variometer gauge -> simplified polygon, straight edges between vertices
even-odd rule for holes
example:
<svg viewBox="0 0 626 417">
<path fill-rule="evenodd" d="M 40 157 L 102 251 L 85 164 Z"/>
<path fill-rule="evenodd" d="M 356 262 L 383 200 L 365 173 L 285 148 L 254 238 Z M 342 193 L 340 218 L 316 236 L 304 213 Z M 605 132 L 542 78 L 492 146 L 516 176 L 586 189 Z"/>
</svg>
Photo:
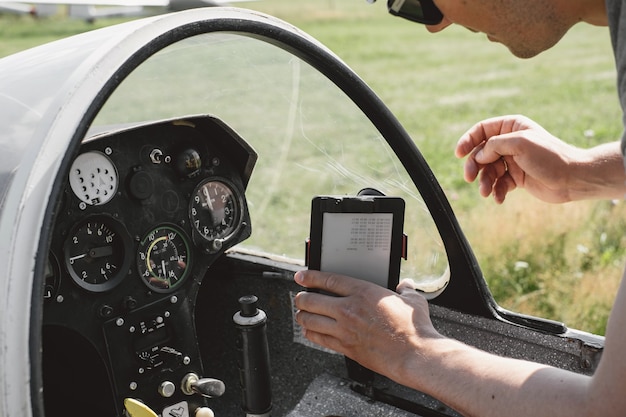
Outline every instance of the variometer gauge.
<svg viewBox="0 0 626 417">
<path fill-rule="evenodd" d="M 242 205 L 240 196 L 233 185 L 223 179 L 208 178 L 201 182 L 193 192 L 190 204 L 190 219 L 194 229 L 205 241 L 209 242 L 208 250 L 215 252 L 221 249 L 223 242 L 231 237 L 239 228 L 242 216 L 241 209 Z"/>
<path fill-rule="evenodd" d="M 131 243 L 130 237 L 121 223 L 107 216 L 93 216 L 79 223 L 70 233 L 64 244 L 64 253 L 65 265 L 70 275 L 76 284 L 85 289 L 94 292 L 101 292 L 109 290 L 121 282 L 128 272 L 130 265 L 130 258 L 127 254 Z"/>
<path fill-rule="evenodd" d="M 138 271 L 144 283 L 153 291 L 162 293 L 174 291 L 182 284 L 191 270 L 190 259 L 191 254 L 189 240 L 182 230 L 172 225 L 162 225 L 150 230 L 140 242 L 137 257 L 137 265 Z"/>
<path fill-rule="evenodd" d="M 69 180 L 70 186 L 75 195 L 83 202 L 89 205 L 102 205 L 113 199 L 118 187 L 118 176 L 117 171 L 112 161 L 103 153 L 96 151 L 90 151 L 79 155 L 72 164 L 69 175 Z"/>
</svg>

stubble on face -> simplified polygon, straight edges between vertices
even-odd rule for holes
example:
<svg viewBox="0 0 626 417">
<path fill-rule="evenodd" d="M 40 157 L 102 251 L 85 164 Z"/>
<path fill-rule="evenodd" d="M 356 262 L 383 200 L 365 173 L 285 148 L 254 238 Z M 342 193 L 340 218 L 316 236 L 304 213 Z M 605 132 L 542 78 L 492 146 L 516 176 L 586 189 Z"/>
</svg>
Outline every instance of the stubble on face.
<svg viewBox="0 0 626 417">
<path fill-rule="evenodd" d="M 524 59 L 533 57 L 555 45 L 565 34 L 571 26 L 558 12 L 553 2 L 546 0 L 530 0 L 526 1 L 516 0 L 492 0 L 495 22 L 500 22 L 494 26 L 496 32 L 492 34 L 488 33 L 492 38 L 506 46 L 515 57 Z"/>
<path fill-rule="evenodd" d="M 500 43 L 507 47 L 512 54 L 520 58 L 531 58 L 552 47 L 560 40 L 573 24 L 567 20 L 553 0 L 436 0 L 436 4 L 440 7 L 447 21 L 463 26 L 473 32 L 485 34 L 491 41 Z"/>
</svg>

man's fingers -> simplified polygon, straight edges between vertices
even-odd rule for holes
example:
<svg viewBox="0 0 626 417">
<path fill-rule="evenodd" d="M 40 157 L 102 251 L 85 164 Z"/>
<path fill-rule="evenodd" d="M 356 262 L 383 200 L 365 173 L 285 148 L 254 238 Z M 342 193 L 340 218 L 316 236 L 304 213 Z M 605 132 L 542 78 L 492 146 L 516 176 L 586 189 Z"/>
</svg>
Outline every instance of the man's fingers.
<svg viewBox="0 0 626 417">
<path fill-rule="evenodd" d="M 405 278 L 400 281 L 396 288 L 396 292 L 400 294 L 410 293 L 414 292 L 417 288 L 415 281 L 409 278 Z"/>
<path fill-rule="evenodd" d="M 336 326 L 336 321 L 332 318 L 325 315 L 316 314 L 300 309 L 296 314 L 296 320 L 303 328 L 320 333 L 329 334 L 333 333 L 333 330 Z"/>
<path fill-rule="evenodd" d="M 479 173 L 482 168 L 482 165 L 478 164 L 475 158 L 476 153 L 482 149 L 482 145 L 473 149 L 472 151 L 466 160 L 464 166 L 464 179 L 468 182 L 473 182 L 477 177 Z"/>
<path fill-rule="evenodd" d="M 512 177 L 507 173 L 506 175 L 498 179 L 494 187 L 493 192 L 493 196 L 496 203 L 501 204 L 503 203 L 508 193 L 516 189 L 517 187 Z"/>
<path fill-rule="evenodd" d="M 455 156 L 458 158 L 462 158 L 472 153 L 476 148 L 480 146 L 484 143 L 486 139 L 481 136 L 477 136 L 473 135 L 468 131 L 459 139 L 455 148 Z"/>
<path fill-rule="evenodd" d="M 460 158 L 467 156 L 477 147 L 491 140 L 493 137 L 514 132 L 518 130 L 528 128 L 525 124 L 526 119 L 520 116 L 500 116 L 484 120 L 476 124 L 463 134 L 457 143 L 455 150 L 455 155 Z"/>
<path fill-rule="evenodd" d="M 310 270 L 305 270 L 301 271 L 298 271 L 294 276 L 295 281 L 303 287 L 314 289 L 318 289 L 341 296 L 347 296 L 358 292 L 367 283 L 361 280 L 337 274 Z"/>
<path fill-rule="evenodd" d="M 484 178 L 485 174 L 494 180 L 504 175 L 508 168 L 504 155 L 508 155 L 509 147 L 505 144 L 508 142 L 492 138 L 488 142 L 480 144 L 472 150 L 465 162 L 464 169 L 464 179 L 468 182 L 473 182 L 478 176 L 481 171 Z M 490 145 L 490 141 L 495 141 L 497 145 Z"/>
<path fill-rule="evenodd" d="M 296 295 L 294 300 L 295 306 L 298 310 L 305 311 L 319 315 L 330 317 L 334 315 L 339 306 L 338 304 L 341 298 L 312 292 L 301 292 Z"/>
<path fill-rule="evenodd" d="M 304 336 L 310 341 L 318 345 L 323 346 L 336 352 L 346 355 L 348 354 L 347 350 L 343 346 L 338 339 L 332 336 L 314 331 L 309 329 L 304 329 Z"/>
</svg>

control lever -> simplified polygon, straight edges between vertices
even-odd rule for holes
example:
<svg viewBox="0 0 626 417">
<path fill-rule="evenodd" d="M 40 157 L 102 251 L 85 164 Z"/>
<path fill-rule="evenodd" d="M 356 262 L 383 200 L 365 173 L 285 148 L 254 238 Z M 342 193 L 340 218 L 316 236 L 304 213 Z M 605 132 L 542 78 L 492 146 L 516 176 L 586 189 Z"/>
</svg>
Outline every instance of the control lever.
<svg viewBox="0 0 626 417">
<path fill-rule="evenodd" d="M 224 394 L 225 390 L 225 384 L 220 380 L 212 378 L 199 378 L 197 374 L 193 373 L 188 373 L 183 379 L 181 385 L 181 389 L 184 394 L 189 395 L 197 394 L 209 398 L 218 397 Z"/>
<path fill-rule="evenodd" d="M 269 417 L 272 409 L 271 379 L 270 375 L 269 352 L 266 327 L 267 317 L 264 311 L 257 308 L 258 297 L 251 295 L 239 297 L 240 311 L 234 314 L 233 320 L 238 330 L 237 341 L 236 345 L 239 352 L 239 361 L 240 379 L 242 386 L 243 407 L 247 417 Z"/>
</svg>

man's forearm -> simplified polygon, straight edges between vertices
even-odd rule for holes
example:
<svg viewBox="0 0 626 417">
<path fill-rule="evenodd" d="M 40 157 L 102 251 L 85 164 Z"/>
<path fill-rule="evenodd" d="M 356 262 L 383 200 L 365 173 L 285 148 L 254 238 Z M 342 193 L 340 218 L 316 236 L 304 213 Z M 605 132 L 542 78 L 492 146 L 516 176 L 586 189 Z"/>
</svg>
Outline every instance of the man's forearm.
<svg viewBox="0 0 626 417">
<path fill-rule="evenodd" d="M 495 356 L 468 346 L 455 340 L 441 338 L 429 343 L 429 347 L 416 353 L 412 365 L 407 366 L 399 382 L 434 396 L 467 417 L 512 417 L 531 416 L 536 417 L 585 416 L 588 398 L 586 394 L 590 381 L 589 377 L 535 363 Z"/>
<path fill-rule="evenodd" d="M 570 198 L 572 201 L 588 199 L 623 199 L 626 194 L 626 172 L 625 170 L 619 141 L 600 145 L 585 151 L 585 157 L 583 160 L 576 162 L 571 178 Z"/>
</svg>

